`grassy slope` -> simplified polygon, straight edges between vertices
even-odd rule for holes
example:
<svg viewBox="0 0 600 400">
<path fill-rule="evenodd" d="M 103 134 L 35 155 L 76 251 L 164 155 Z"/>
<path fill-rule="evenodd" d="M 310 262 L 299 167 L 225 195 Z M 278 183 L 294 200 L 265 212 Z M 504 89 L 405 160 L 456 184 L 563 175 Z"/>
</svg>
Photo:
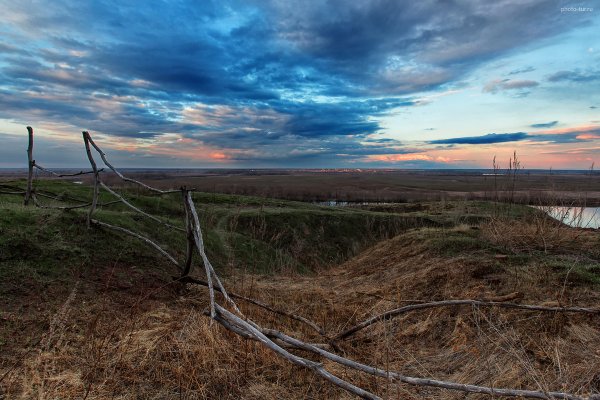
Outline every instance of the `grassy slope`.
<svg viewBox="0 0 600 400">
<path fill-rule="evenodd" d="M 0 347 L 13 344 L 18 347 L 34 341 L 47 327 L 48 314 L 54 310 L 77 278 L 103 285 L 107 282 L 130 289 L 140 280 L 155 286 L 166 285 L 177 271 L 167 260 L 135 238 L 103 229 L 86 229 L 86 209 L 65 211 L 24 207 L 20 196 L 0 195 L 0 305 L 5 322 L 0 329 Z M 430 225 L 436 223 L 419 216 L 409 219 L 384 213 L 326 208 L 303 203 L 240 196 L 194 193 L 194 199 L 199 210 L 208 254 L 214 265 L 226 274 L 247 271 L 264 273 L 287 272 L 313 272 L 332 263 L 343 261 L 378 240 L 389 237 L 406 228 L 423 224 Z M 185 242 L 182 234 L 169 230 L 119 204 L 101 208 L 95 218 L 136 231 L 153 239 L 181 261 L 184 257 Z M 180 198 L 177 194 L 160 197 L 145 195 L 136 189 L 127 189 L 125 194 L 137 207 L 181 227 L 182 212 Z M 37 192 L 65 198 L 63 203 L 40 197 L 42 203 L 48 205 L 76 204 L 70 199 L 90 199 L 90 187 L 56 180 L 38 180 Z M 26 310 L 33 303 L 52 305 L 44 310 L 44 315 Z M 114 200 L 108 194 L 102 193 L 101 202 Z M 24 181 L 6 182 L 24 188 Z M 25 319 L 15 319 L 14 315 L 26 315 Z M 18 335 L 25 328 L 26 335 Z"/>
<path fill-rule="evenodd" d="M 258 347 L 224 335 L 200 315 L 206 300 L 203 292 L 191 291 L 179 299 L 177 289 L 168 284 L 175 270 L 159 255 L 131 237 L 103 230 L 85 228 L 85 210 L 65 212 L 22 207 L 18 196 L 0 196 L 0 354 L 0 375 L 10 371 L 2 385 L 8 393 L 46 394 L 75 399 L 88 390 L 91 398 L 104 398 L 110 390 L 120 398 L 153 397 L 178 398 L 176 387 L 191 398 L 199 397 L 260 398 L 319 398 L 344 397 L 341 393 L 309 374 L 280 361 Z M 507 210 L 482 202 L 426 203 L 358 209 L 334 209 L 292 202 L 249 197 L 196 193 L 210 258 L 237 291 L 274 303 L 281 308 L 300 311 L 333 333 L 352 322 L 404 301 L 505 294 L 514 290 L 527 291 L 526 300 L 539 303 L 547 300 L 588 304 L 598 300 L 596 288 L 600 280 L 598 235 L 544 225 L 550 234 L 540 243 L 540 232 L 526 228 L 535 224 L 517 222 L 532 217 L 531 211 L 518 207 Z M 409 346 L 411 354 L 426 357 L 421 365 L 439 377 L 489 379 L 473 375 L 477 365 L 469 362 L 451 372 L 440 370 L 443 359 L 427 364 L 437 353 L 451 357 L 458 342 L 483 340 L 456 329 L 460 319 L 472 329 L 475 323 L 469 313 L 433 314 L 441 319 L 427 329 L 413 318 L 408 332 L 423 330 L 418 336 L 375 328 L 374 333 L 393 337 L 386 346 Z M 182 237 L 118 205 L 99 210 L 98 219 L 140 231 L 158 241 L 181 261 L 185 245 Z M 359 358 L 423 374 L 417 365 L 405 360 L 410 353 L 392 354 L 373 343 L 365 347 L 362 342 L 345 344 L 346 351 Z M 178 224 L 182 216 L 178 195 L 160 198 L 129 191 L 127 196 L 143 209 Z M 39 181 L 39 190 L 85 198 L 89 197 L 88 187 L 54 181 Z M 565 364 L 582 375 L 578 352 L 564 350 Z M 406 389 L 394 389 L 356 378 L 377 393 L 406 393 Z M 310 337 L 311 333 L 285 321 L 285 330 Z M 275 324 L 272 317 L 249 308 L 249 314 Z M 76 286 L 76 301 L 60 308 Z M 498 381 L 516 384 L 509 370 Z M 369 246 L 398 234 L 402 234 L 351 258 Z M 490 215 L 499 213 L 508 217 L 489 224 Z M 523 375 L 518 384 L 531 385 L 533 377 Z M 597 331 L 591 331 L 588 346 L 597 343 Z M 118 370 L 121 382 L 106 380 Z M 52 367 L 48 376 L 40 375 L 40 367 Z M 535 365 L 535 374 L 544 374 L 544 366 Z M 537 334 L 519 333 L 524 338 L 538 338 Z M 459 361 L 470 354 L 461 347 Z M 347 260 L 340 268 L 324 269 Z M 548 377 L 554 389 L 558 378 Z M 478 351 L 492 352 L 485 344 Z M 521 318 L 508 313 L 503 318 Z M 185 346 L 177 341 L 187 337 Z M 431 349 L 423 353 L 419 345 Z M 22 374 L 28 382 L 18 380 Z"/>
<path fill-rule="evenodd" d="M 194 197 L 204 230 L 209 254 L 217 266 L 223 269 L 234 261 L 237 268 L 252 268 L 258 272 L 277 272 L 277 262 L 284 258 L 295 269 L 306 272 L 343 260 L 376 241 L 412 227 L 438 225 L 439 223 L 422 215 L 406 217 L 387 213 L 320 207 L 303 203 L 241 196 L 195 193 Z M 24 273 L 59 276 L 74 267 L 70 262 L 98 264 L 118 260 L 123 263 L 139 263 L 141 256 L 168 269 L 162 259 L 133 238 L 100 230 L 87 230 L 85 226 L 86 209 L 63 211 L 22 207 L 20 197 L 0 194 L 2 236 L 0 261 L 4 264 L 17 260 L 24 263 L 23 268 Z M 132 211 L 123 205 L 118 204 L 101 208 L 95 218 L 133 230 L 155 239 L 181 260 L 185 249 L 183 235 L 172 231 Z M 136 206 L 173 224 L 182 227 L 182 212 L 180 196 L 173 194 L 161 197 L 141 194 L 134 189 L 125 190 L 126 195 Z M 66 182 L 44 180 L 37 183 L 39 192 L 80 199 L 90 199 L 90 188 Z M 40 197 L 41 202 L 48 205 L 65 205 Z M 100 202 L 113 200 L 108 194 L 104 193 Z M 5 272 L 0 278 L 9 278 L 12 273 Z M 16 186 L 23 186 L 23 182 L 15 182 Z"/>
</svg>

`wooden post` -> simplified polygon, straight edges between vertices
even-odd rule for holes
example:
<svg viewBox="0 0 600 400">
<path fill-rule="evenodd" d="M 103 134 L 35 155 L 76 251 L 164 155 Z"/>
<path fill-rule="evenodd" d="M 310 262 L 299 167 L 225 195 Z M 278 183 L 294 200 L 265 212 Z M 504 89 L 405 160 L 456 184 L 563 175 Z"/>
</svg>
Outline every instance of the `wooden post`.
<svg viewBox="0 0 600 400">
<path fill-rule="evenodd" d="M 188 209 L 187 198 L 189 192 L 186 187 L 182 187 L 183 206 L 185 211 L 185 221 L 187 241 L 186 258 L 184 266 L 181 272 L 182 277 L 188 276 L 191 271 L 193 258 L 193 252 L 195 247 L 194 236 L 192 229 L 192 225 L 190 221 L 190 213 Z"/>
<path fill-rule="evenodd" d="M 28 205 L 32 195 L 33 167 L 34 169 L 33 150 L 33 128 L 27 125 L 28 137 L 28 146 L 27 150 L 28 160 L 28 177 L 26 193 L 25 194 L 24 205 Z"/>
<path fill-rule="evenodd" d="M 91 165 L 94 175 L 94 179 L 93 196 L 91 206 L 88 214 L 87 223 L 89 229 L 91 225 L 92 216 L 97 206 L 98 197 L 99 191 L 99 175 L 97 167 L 94 159 L 91 152 L 90 145 L 90 136 L 87 131 L 83 131 L 82 133 L 85 147 L 88 159 Z"/>
</svg>

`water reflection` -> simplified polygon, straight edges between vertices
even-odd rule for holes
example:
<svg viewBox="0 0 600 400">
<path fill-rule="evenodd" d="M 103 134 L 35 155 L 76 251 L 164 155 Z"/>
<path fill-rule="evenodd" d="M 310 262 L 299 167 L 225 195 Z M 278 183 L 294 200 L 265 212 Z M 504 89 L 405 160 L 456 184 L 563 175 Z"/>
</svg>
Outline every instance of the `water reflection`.
<svg viewBox="0 0 600 400">
<path fill-rule="evenodd" d="M 312 203 L 314 204 L 324 206 L 338 207 L 353 206 L 364 206 L 383 205 L 404 204 L 406 203 L 399 203 L 380 201 L 351 201 L 331 200 L 326 201 L 317 201 Z"/>
<path fill-rule="evenodd" d="M 600 207 L 573 207 L 551 206 L 534 206 L 543 211 L 552 217 L 572 227 L 589 228 L 600 228 Z"/>
</svg>

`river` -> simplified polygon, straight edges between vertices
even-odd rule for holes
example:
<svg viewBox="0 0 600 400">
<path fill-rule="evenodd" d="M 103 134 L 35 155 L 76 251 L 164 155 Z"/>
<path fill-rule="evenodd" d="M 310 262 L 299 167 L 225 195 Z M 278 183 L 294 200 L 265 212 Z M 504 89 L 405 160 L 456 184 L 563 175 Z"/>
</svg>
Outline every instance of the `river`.
<svg viewBox="0 0 600 400">
<path fill-rule="evenodd" d="M 552 217 L 570 226 L 584 228 L 593 228 L 597 229 L 600 228 L 600 207 L 575 207 L 553 206 L 536 206 L 534 207 L 542 210 Z"/>
</svg>

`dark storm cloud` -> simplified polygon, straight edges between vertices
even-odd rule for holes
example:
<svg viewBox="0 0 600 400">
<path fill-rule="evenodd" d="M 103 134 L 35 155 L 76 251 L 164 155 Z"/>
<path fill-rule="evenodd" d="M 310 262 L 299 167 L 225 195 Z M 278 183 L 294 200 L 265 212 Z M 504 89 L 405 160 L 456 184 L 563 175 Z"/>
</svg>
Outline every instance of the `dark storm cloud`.
<svg viewBox="0 0 600 400">
<path fill-rule="evenodd" d="M 348 2 L 340 0 L 324 3 L 317 0 L 303 3 L 302 7 L 286 2 L 273 2 L 271 8 L 277 17 L 279 37 L 290 42 L 299 50 L 310 54 L 329 69 L 356 82 L 366 82 L 371 90 L 396 94 L 427 89 L 452 81 L 483 62 L 534 40 L 552 35 L 570 28 L 571 18 L 560 14 L 556 8 L 543 1 L 535 1 L 517 5 L 512 2 L 496 2 L 492 5 L 481 1 L 450 2 L 426 1 L 407 3 L 393 0 Z"/>
<path fill-rule="evenodd" d="M 12 119 L 23 124 L 37 125 L 30 120 L 40 119 L 46 122 L 64 124 L 67 116 L 69 124 L 74 126 L 73 134 L 79 134 L 81 130 L 87 129 L 111 135 L 138 138 L 149 138 L 159 135 L 164 132 L 184 131 L 193 127 L 188 124 L 176 123 L 168 119 L 168 113 L 161 113 L 157 111 L 127 103 L 120 103 L 111 97 L 106 100 L 107 107 L 103 108 L 102 96 L 82 96 L 74 95 L 66 97 L 36 93 L 26 93 L 16 98 L 12 93 L 0 90 L 0 118 Z M 16 117 L 24 114 L 30 115 L 28 119 L 19 119 L 23 117 Z M 120 121 L 115 124 L 111 121 Z"/>
<path fill-rule="evenodd" d="M 226 150 L 233 148 L 245 150 L 241 153 L 231 155 L 232 160 L 247 160 L 252 157 L 259 161 L 320 159 L 328 162 L 341 158 L 347 160 L 359 158 L 366 155 L 393 154 L 422 151 L 407 148 L 398 140 L 378 137 L 379 126 L 364 119 L 369 115 L 383 115 L 391 108 L 414 105 L 411 101 L 385 99 L 387 100 L 352 101 L 332 104 L 304 104 L 279 102 L 275 108 L 260 108 L 221 106 L 205 106 L 194 109 L 188 109 L 183 113 L 192 121 L 203 121 L 205 125 L 201 130 L 191 131 L 184 135 L 213 147 Z"/>
<path fill-rule="evenodd" d="M 550 128 L 556 126 L 558 123 L 558 121 L 550 121 L 552 122 L 531 124 L 530 127 L 535 128 Z"/>
<path fill-rule="evenodd" d="M 387 111 L 400 107 L 414 106 L 415 102 L 407 100 L 387 100 L 356 101 L 328 104 L 289 104 L 281 109 L 291 116 L 285 126 L 285 130 L 295 135 L 313 137 L 318 136 L 341 135 L 365 135 L 375 133 L 380 129 L 378 123 L 369 119 L 369 117 L 384 115 Z"/>
<path fill-rule="evenodd" d="M 124 79 L 146 79 L 167 91 L 219 97 L 222 102 L 243 99 L 267 100 L 277 96 L 272 90 L 305 87 L 327 94 L 363 92 L 368 88 L 404 94 L 449 83 L 461 74 L 500 53 L 567 29 L 570 21 L 542 0 L 517 6 L 510 2 L 497 2 L 493 7 L 477 0 L 459 3 L 430 1 L 409 4 L 391 0 L 344 2 L 338 0 L 330 2 L 309 1 L 299 6 L 284 2 L 257 2 L 253 6 L 238 2 L 164 3 L 130 6 L 117 2 L 113 3 L 57 1 L 43 10 L 30 7 L 25 2 L 20 6 L 12 5 L 22 12 L 30 25 L 39 27 L 55 44 L 55 48 L 41 50 L 40 55 L 50 62 L 66 62 L 81 66 L 93 65 Z M 80 57 L 69 53 L 72 49 L 88 53 Z M 530 24 L 531 18 L 545 23 Z"/>
</svg>

